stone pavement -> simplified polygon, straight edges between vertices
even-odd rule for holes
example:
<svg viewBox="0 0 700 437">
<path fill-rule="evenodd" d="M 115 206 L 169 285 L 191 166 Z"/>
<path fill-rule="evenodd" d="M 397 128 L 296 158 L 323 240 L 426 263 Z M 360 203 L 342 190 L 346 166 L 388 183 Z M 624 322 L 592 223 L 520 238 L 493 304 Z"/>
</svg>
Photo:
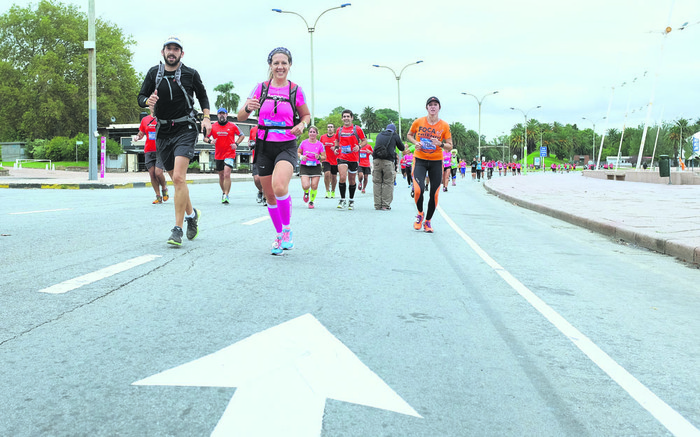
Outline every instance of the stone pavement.
<svg viewBox="0 0 700 437">
<path fill-rule="evenodd" d="M 658 252 L 673 256 L 690 263 L 700 264 L 700 185 L 673 185 L 596 179 L 582 176 L 581 172 L 573 172 L 568 174 L 530 173 L 524 176 L 496 177 L 483 183 L 487 191 L 519 206 L 563 220 L 601 234 Z"/>
<path fill-rule="evenodd" d="M 522 176 L 495 177 L 483 183 L 487 191 L 517 205 L 563 220 L 601 234 L 678 258 L 689 263 L 700 264 L 700 185 L 671 185 L 635 182 L 606 180 L 583 177 L 579 171 L 568 174 L 532 173 Z M 87 172 L 49 171 L 38 169 L 10 169 L 10 176 L 0 176 L 0 188 L 59 188 L 74 189 L 125 188 L 151 186 L 148 173 L 106 173 L 105 178 L 89 182 Z M 218 175 L 214 173 L 197 174 L 193 173 L 187 176 L 188 183 L 218 183 Z M 234 174 L 233 180 L 252 180 L 251 174 Z"/>
</svg>

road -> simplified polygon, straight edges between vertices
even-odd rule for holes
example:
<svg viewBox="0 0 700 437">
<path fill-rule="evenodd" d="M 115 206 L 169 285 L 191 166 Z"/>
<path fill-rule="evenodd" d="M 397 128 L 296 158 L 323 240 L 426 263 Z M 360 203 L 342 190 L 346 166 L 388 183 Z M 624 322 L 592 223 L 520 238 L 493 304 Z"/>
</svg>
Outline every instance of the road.
<svg viewBox="0 0 700 437">
<path fill-rule="evenodd" d="M 355 211 L 336 211 L 336 200 L 317 199 L 317 209 L 304 209 L 298 179 L 292 182 L 295 248 L 279 258 L 268 255 L 273 233 L 265 208 L 256 203 L 252 182 L 233 183 L 230 206 L 221 205 L 217 184 L 191 185 L 191 198 L 202 213 L 200 236 L 177 249 L 165 245 L 173 219 L 172 203 L 151 206 L 152 189 L 100 190 L 3 190 L 0 205 L 0 252 L 2 256 L 0 307 L 0 404 L 3 410 L 0 435 L 185 436 L 223 434 L 245 421 L 252 435 L 271 435 L 279 424 L 292 435 L 351 436 L 547 436 L 698 435 L 700 420 L 699 270 L 670 258 L 620 243 L 557 220 L 512 205 L 486 193 L 480 185 L 465 179 L 441 195 L 432 235 L 412 230 L 414 208 L 406 187 L 398 186 L 391 212 L 374 211 L 370 192 L 358 194 Z M 190 362 L 186 383 L 177 375 L 158 384 L 141 384 L 148 378 Z M 218 352 L 226 363 L 225 371 L 191 362 Z M 252 374 L 240 390 L 232 375 L 244 367 Z M 236 343 L 235 360 L 223 356 Z"/>
</svg>

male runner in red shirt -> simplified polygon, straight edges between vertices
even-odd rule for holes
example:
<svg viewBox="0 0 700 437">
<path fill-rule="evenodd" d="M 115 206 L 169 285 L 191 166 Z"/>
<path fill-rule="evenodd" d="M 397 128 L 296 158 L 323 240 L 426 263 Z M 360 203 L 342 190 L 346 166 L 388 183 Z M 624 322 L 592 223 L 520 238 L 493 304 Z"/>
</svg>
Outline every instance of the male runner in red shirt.
<svg viewBox="0 0 700 437">
<path fill-rule="evenodd" d="M 222 204 L 229 204 L 229 195 L 231 184 L 230 175 L 234 165 L 237 146 L 243 141 L 245 137 L 234 123 L 228 121 L 228 111 L 223 107 L 218 109 L 217 113 L 218 123 L 212 125 L 212 129 L 209 137 L 205 138 L 205 142 L 212 143 L 211 137 L 214 137 L 215 149 L 215 157 L 216 169 L 219 174 L 219 181 L 222 192 Z"/>
<path fill-rule="evenodd" d="M 327 133 L 321 136 L 319 140 L 324 146 L 326 159 L 322 163 L 324 175 L 324 181 L 326 189 L 326 194 L 325 198 L 334 198 L 338 172 L 337 157 L 334 152 L 335 140 L 335 127 L 333 123 L 328 123 L 327 128 Z"/>
<path fill-rule="evenodd" d="M 146 137 L 144 149 L 145 161 L 145 165 L 150 177 L 152 187 L 156 195 L 156 199 L 151 203 L 160 204 L 169 199 L 167 184 L 163 171 L 163 164 L 157 160 L 156 145 L 156 134 L 157 120 L 150 114 L 142 119 L 140 125 L 138 134 L 133 137 L 134 142 Z M 161 186 L 162 188 L 162 197 L 161 194 Z"/>
<path fill-rule="evenodd" d="M 338 209 L 342 209 L 346 207 L 350 210 L 354 209 L 354 196 L 356 188 L 355 179 L 359 166 L 359 150 L 367 144 L 367 140 L 361 128 L 352 124 L 354 117 L 351 110 L 346 109 L 342 113 L 343 126 L 336 133 L 335 138 L 335 152 L 337 156 L 338 170 L 340 176 L 339 187 L 341 198 L 337 207 Z M 346 204 L 345 196 L 346 192 L 346 188 L 349 188 L 349 202 Z M 349 178 L 349 187 L 347 187 L 346 182 Z"/>
</svg>

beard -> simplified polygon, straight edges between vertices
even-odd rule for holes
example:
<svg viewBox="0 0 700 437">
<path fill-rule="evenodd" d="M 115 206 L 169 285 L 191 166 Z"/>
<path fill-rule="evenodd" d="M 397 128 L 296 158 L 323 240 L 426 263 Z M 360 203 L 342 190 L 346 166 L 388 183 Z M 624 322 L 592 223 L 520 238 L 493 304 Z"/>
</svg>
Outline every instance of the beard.
<svg viewBox="0 0 700 437">
<path fill-rule="evenodd" d="M 222 121 L 221 119 L 218 119 L 218 123 L 222 126 L 225 126 L 228 122 L 228 120 L 226 119 Z"/>
<path fill-rule="evenodd" d="M 173 67 L 178 65 L 181 59 L 181 55 L 180 57 L 175 57 L 175 60 L 171 60 L 164 55 L 163 54 L 164 61 L 166 65 Z"/>
</svg>

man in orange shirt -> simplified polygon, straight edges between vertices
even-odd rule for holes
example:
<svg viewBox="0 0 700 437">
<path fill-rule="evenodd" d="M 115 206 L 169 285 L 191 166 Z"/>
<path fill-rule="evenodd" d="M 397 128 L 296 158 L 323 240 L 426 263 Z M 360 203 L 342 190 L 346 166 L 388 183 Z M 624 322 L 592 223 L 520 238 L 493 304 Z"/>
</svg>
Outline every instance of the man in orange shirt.
<svg viewBox="0 0 700 437">
<path fill-rule="evenodd" d="M 414 225 L 414 229 L 419 230 L 423 227 L 425 232 L 432 233 L 431 220 L 438 203 L 439 188 L 441 183 L 443 171 L 443 150 L 450 151 L 453 147 L 449 124 L 438 117 L 441 106 L 438 97 L 431 97 L 426 101 L 427 116 L 414 121 L 407 135 L 408 140 L 415 146 L 413 169 L 413 176 L 414 198 L 418 212 Z M 427 214 L 423 213 L 423 203 L 426 174 L 429 179 L 430 192 Z"/>
</svg>

